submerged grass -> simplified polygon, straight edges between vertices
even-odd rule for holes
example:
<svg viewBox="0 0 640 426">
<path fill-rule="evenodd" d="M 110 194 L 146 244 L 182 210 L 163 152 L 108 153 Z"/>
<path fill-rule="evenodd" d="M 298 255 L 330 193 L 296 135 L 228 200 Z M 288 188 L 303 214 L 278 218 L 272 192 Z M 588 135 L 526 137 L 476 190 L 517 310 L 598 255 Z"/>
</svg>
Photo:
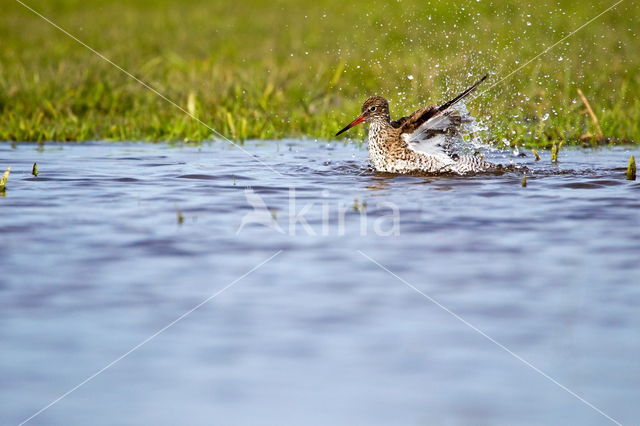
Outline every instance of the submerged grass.
<svg viewBox="0 0 640 426">
<path fill-rule="evenodd" d="M 180 209 L 176 208 L 176 217 L 177 223 L 178 225 L 182 225 L 184 222 L 184 215 L 182 211 Z"/>
<path fill-rule="evenodd" d="M 629 160 L 629 161 L 626 173 L 626 179 L 629 180 L 636 180 L 636 176 L 637 170 L 636 166 L 635 157 L 632 155 Z"/>
<path fill-rule="evenodd" d="M 558 159 L 559 153 L 564 143 L 564 141 L 559 141 L 561 142 L 553 142 L 551 148 L 551 162 L 553 163 L 557 163 Z"/>
<path fill-rule="evenodd" d="M 405 0 L 401 2 L 317 0 L 313 2 L 248 0 L 242 2 L 195 0 L 174 1 L 164 0 L 30 0 L 28 4 L 231 139 L 301 137 L 328 139 L 358 113 L 363 98 L 376 93 L 391 99 L 393 115 L 407 114 L 423 104 L 443 102 L 487 71 L 494 74 L 467 107 L 487 127 L 486 140 L 504 146 L 546 147 L 559 140 L 591 144 L 640 141 L 640 60 L 636 18 L 640 13 L 638 2 L 624 2 L 495 88 L 482 92 L 508 73 L 612 4 L 608 0 L 577 3 L 570 0 L 523 3 L 517 0 L 469 1 L 460 2 Z M 115 140 L 202 140 L 214 137 L 208 130 L 18 4 L 9 0 L 0 17 L 0 140 L 25 141 L 110 139 Z M 363 137 L 363 129 L 354 130 L 349 137 Z"/>
<path fill-rule="evenodd" d="M 0 193 L 4 193 L 6 191 L 6 187 L 8 180 L 8 178 L 10 174 L 11 168 L 7 168 L 6 170 L 0 178 Z"/>
</svg>

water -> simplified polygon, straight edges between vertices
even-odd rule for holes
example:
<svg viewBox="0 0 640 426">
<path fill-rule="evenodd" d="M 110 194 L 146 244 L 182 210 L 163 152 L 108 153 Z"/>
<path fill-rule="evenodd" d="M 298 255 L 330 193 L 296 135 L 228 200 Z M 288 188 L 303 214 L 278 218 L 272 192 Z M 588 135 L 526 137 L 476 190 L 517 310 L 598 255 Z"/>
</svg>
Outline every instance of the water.
<svg viewBox="0 0 640 426">
<path fill-rule="evenodd" d="M 528 166 L 528 187 L 520 187 L 522 171 L 467 177 L 411 177 L 376 175 L 365 166 L 366 151 L 359 146 L 295 141 L 249 143 L 244 147 L 278 174 L 227 144 L 214 144 L 198 148 L 143 144 L 21 145 L 0 145 L 0 166 L 13 166 L 6 197 L 0 199 L 0 340 L 0 416 L 3 424 L 18 424 L 229 284 L 233 285 L 28 422 L 35 425 L 175 425 L 327 425 L 608 424 L 612 422 L 452 315 L 445 307 L 616 420 L 629 425 L 639 418 L 640 372 L 639 183 L 623 179 L 630 149 L 562 150 L 560 164 L 551 166 L 546 152 L 540 162 L 501 153 L 488 154 L 492 160 Z M 289 219 L 306 207 L 306 226 Z M 280 254 L 244 278 L 240 277 L 276 253 Z M 40 177 L 30 176 L 32 162 L 39 163 Z M 398 278 L 373 263 L 368 256 L 393 272 Z"/>
</svg>

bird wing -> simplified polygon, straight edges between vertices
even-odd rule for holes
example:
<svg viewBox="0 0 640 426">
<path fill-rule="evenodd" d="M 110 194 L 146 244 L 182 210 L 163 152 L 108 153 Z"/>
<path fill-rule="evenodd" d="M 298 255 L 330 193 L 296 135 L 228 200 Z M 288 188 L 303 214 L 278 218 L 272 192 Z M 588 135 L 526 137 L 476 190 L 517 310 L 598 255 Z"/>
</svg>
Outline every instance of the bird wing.
<svg viewBox="0 0 640 426">
<path fill-rule="evenodd" d="M 401 129 L 401 133 L 410 133 L 417 128 L 427 120 L 438 112 L 436 107 L 427 107 L 418 110 L 408 116 L 399 118 L 398 120 L 392 121 L 390 123 L 392 127 Z"/>
<path fill-rule="evenodd" d="M 451 155 L 453 141 L 455 136 L 459 135 L 461 126 L 463 120 L 461 116 L 457 111 L 450 110 L 431 117 L 425 121 L 412 131 L 402 131 L 401 136 L 409 148 L 415 151 L 427 154 L 435 155 L 442 154 Z"/>
<path fill-rule="evenodd" d="M 394 128 L 398 128 L 403 139 L 411 150 L 429 154 L 451 154 L 451 146 L 454 138 L 450 137 L 459 134 L 463 119 L 459 113 L 451 108 L 474 91 L 480 83 L 487 79 L 485 74 L 482 78 L 451 100 L 437 107 L 428 107 L 417 110 L 409 116 L 401 118 L 390 123 Z"/>
</svg>

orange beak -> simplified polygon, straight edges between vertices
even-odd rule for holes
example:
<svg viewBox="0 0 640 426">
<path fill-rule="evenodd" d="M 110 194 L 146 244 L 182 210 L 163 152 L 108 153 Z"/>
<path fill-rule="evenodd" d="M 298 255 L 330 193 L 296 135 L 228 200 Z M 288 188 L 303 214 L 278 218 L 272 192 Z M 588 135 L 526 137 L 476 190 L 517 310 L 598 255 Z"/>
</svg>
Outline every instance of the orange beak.
<svg viewBox="0 0 640 426">
<path fill-rule="evenodd" d="M 360 116 L 350 123 L 348 125 L 338 132 L 337 132 L 335 136 L 337 136 L 348 130 L 353 127 L 365 121 L 365 115 L 364 113 L 360 115 Z"/>
</svg>

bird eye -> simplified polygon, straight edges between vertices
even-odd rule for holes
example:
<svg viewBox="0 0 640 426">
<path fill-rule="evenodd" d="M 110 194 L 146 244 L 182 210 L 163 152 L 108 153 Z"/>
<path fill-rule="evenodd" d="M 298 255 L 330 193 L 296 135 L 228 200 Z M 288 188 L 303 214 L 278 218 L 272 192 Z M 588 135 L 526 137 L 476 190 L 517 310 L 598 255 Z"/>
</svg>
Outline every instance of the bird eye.
<svg viewBox="0 0 640 426">
<path fill-rule="evenodd" d="M 374 111 L 376 110 L 376 106 L 371 106 L 369 109 L 369 111 Z"/>
</svg>

